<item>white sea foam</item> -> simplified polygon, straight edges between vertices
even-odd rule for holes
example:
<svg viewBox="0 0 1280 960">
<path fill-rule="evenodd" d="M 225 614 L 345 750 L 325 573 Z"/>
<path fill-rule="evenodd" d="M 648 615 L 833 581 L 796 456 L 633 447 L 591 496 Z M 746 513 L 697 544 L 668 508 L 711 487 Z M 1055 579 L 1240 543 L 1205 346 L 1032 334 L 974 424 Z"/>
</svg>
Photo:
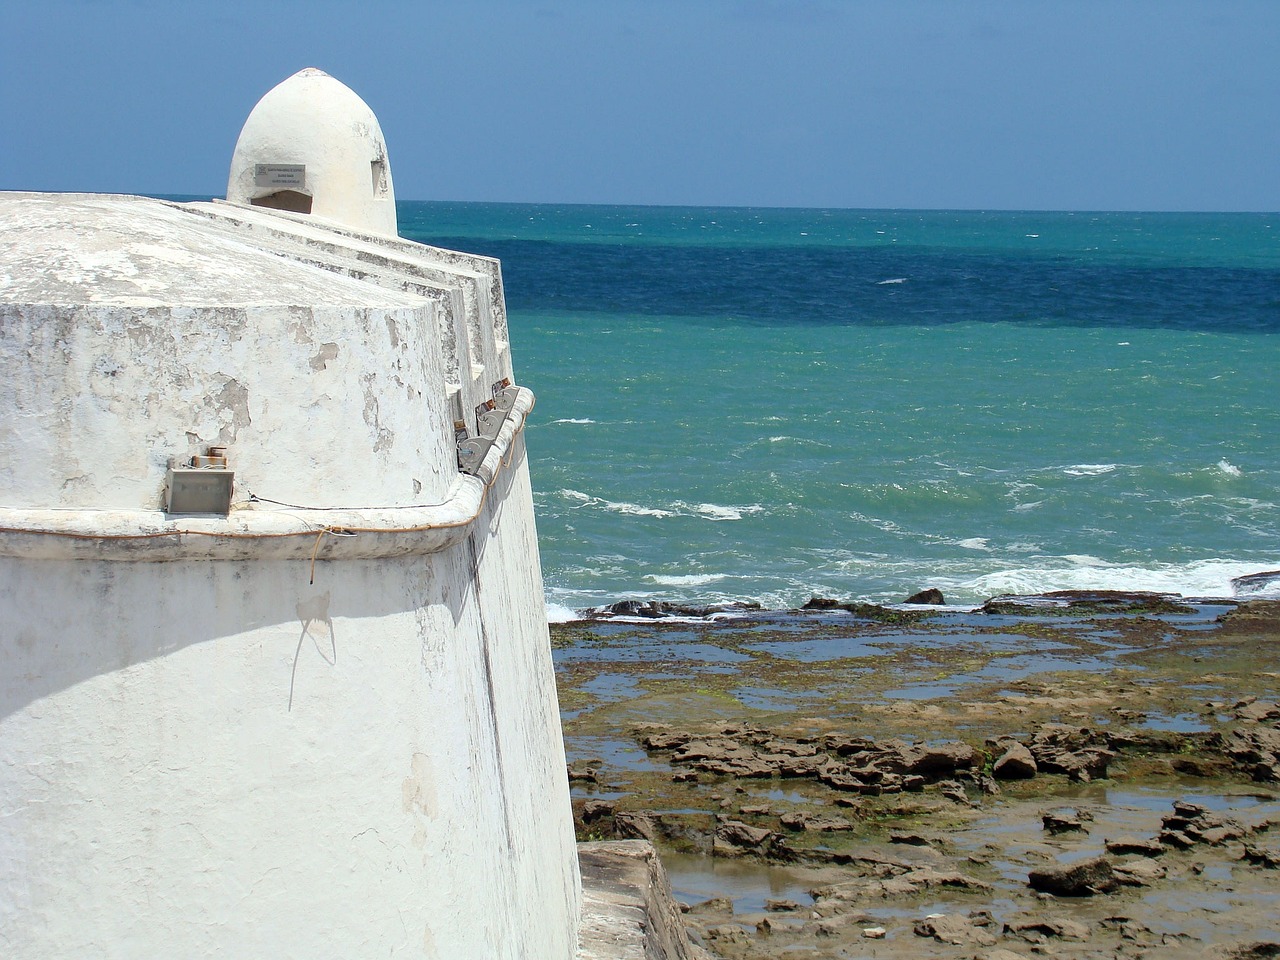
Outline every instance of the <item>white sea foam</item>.
<svg viewBox="0 0 1280 960">
<path fill-rule="evenodd" d="M 1242 475 L 1240 468 L 1232 464 L 1223 457 L 1216 465 L 1218 470 L 1227 476 L 1238 477 Z"/>
<path fill-rule="evenodd" d="M 605 510 L 626 515 L 662 518 L 670 517 L 678 515 L 674 511 L 644 506 L 627 502 L 614 502 L 596 498 L 595 503 Z"/>
<path fill-rule="evenodd" d="M 856 522 L 864 523 L 882 531 L 888 533 L 898 534 L 903 533 L 902 529 L 894 521 L 870 516 L 857 512 L 849 513 L 849 517 Z"/>
<path fill-rule="evenodd" d="M 651 506 L 623 501 L 612 501 L 571 489 L 562 489 L 556 492 L 561 498 L 578 503 L 581 508 L 594 508 L 609 512 L 632 516 L 667 518 L 680 516 L 697 517 L 713 521 L 730 521 L 741 520 L 745 516 L 765 512 L 765 507 L 759 504 L 741 506 L 710 503 L 694 503 L 678 500 L 666 506 Z"/>
<path fill-rule="evenodd" d="M 908 278 L 902 277 L 896 278 L 887 279 L 877 282 L 877 285 L 893 285 L 905 283 Z"/>
<path fill-rule="evenodd" d="M 713 520 L 741 520 L 745 511 L 735 508 L 705 503 L 695 506 L 696 513 Z"/>
<path fill-rule="evenodd" d="M 1280 568 L 1280 558 L 1250 563 L 1213 559 L 1193 563 L 1144 566 L 1107 563 L 1093 557 L 1028 557 L 1024 565 L 972 576 L 970 562 L 940 563 L 925 575 L 915 561 L 870 555 L 838 559 L 834 550 L 831 556 L 820 557 L 804 576 L 759 577 L 730 570 L 717 574 L 670 575 L 633 573 L 632 584 L 643 580 L 651 589 L 613 591 L 548 589 L 548 617 L 554 622 L 577 618 L 571 608 L 583 609 L 624 599 L 667 600 L 701 604 L 753 600 L 770 609 L 794 608 L 812 596 L 844 597 L 894 604 L 926 584 L 943 590 L 951 609 L 1001 595 L 1031 595 L 1062 590 L 1144 591 L 1191 597 L 1280 599 L 1280 579 L 1237 588 L 1232 581 L 1247 575 Z M 849 577 L 860 581 L 866 573 L 884 575 L 869 592 L 850 586 Z M 725 581 L 735 581 L 736 589 L 727 590 Z"/>
<path fill-rule="evenodd" d="M 975 537 L 956 541 L 954 545 L 967 549 L 985 551 L 990 550 L 988 538 Z"/>
<path fill-rule="evenodd" d="M 1233 597 L 1237 592 L 1232 582 L 1236 578 L 1276 567 L 1228 560 L 1210 559 L 1184 564 L 1171 564 L 1147 566 L 1107 563 L 1091 557 L 1062 557 L 1056 562 L 1047 557 L 1044 565 L 1007 569 L 972 578 L 939 582 L 942 589 L 980 597 L 987 597 L 1004 594 L 1032 594 L 1063 590 L 1100 590 L 1145 591 L 1195 597 Z M 1266 585 L 1260 593 L 1249 592 L 1250 597 L 1280 596 L 1280 583 Z"/>
<path fill-rule="evenodd" d="M 664 615 L 656 621 L 665 625 L 680 624 L 704 624 L 724 620 L 731 620 L 741 618 L 744 614 L 732 611 L 713 612 L 705 616 L 672 616 Z M 610 622 L 624 624 L 655 624 L 655 619 L 651 617 L 633 617 L 612 615 L 608 618 Z"/>
<path fill-rule="evenodd" d="M 572 424 L 581 425 L 594 424 L 598 421 L 588 418 L 560 418 L 549 422 L 556 424 Z"/>
<path fill-rule="evenodd" d="M 727 521 L 740 520 L 746 515 L 763 512 L 764 507 L 758 504 L 741 507 L 733 506 L 725 506 L 712 503 L 689 504 L 683 501 L 678 501 L 672 505 L 678 509 L 688 511 L 713 521 Z"/>
<path fill-rule="evenodd" d="M 1242 585 L 1236 592 L 1238 596 L 1245 597 L 1249 599 L 1280 599 L 1280 578 L 1265 581 L 1257 585 Z"/>
<path fill-rule="evenodd" d="M 809 438 L 804 438 L 787 435 L 778 435 L 767 438 L 770 443 L 791 443 L 804 446 L 812 446 L 828 448 L 832 445 L 830 443 Z"/>
<path fill-rule="evenodd" d="M 1112 566 L 1114 565 L 1099 558 L 1088 555 L 1065 555 L 1062 559 L 1080 568 L 1093 569 Z"/>
<path fill-rule="evenodd" d="M 725 579 L 725 574 L 658 575 L 654 574 L 645 576 L 646 580 L 660 586 L 679 587 L 692 587 L 703 586 Z"/>
<path fill-rule="evenodd" d="M 1118 468 L 1118 464 L 1078 464 L 1063 467 L 1063 473 L 1069 476 L 1095 476 L 1107 474 L 1113 472 Z"/>
<path fill-rule="evenodd" d="M 547 600 L 546 607 L 547 619 L 549 623 L 564 623 L 573 621 L 579 618 L 576 611 L 564 605 Z"/>
<path fill-rule="evenodd" d="M 653 508 L 626 502 L 613 502 L 578 491 L 570 489 L 561 489 L 558 494 L 568 500 L 576 501 L 584 507 L 596 507 L 611 512 L 639 516 L 668 517 L 676 515 L 673 511 Z"/>
</svg>

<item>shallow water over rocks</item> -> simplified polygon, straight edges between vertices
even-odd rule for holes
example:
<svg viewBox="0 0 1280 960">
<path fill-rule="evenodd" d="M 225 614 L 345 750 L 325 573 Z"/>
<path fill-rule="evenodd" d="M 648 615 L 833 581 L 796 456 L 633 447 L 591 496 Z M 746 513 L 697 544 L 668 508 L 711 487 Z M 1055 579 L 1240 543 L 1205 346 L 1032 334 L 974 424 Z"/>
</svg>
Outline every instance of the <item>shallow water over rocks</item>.
<svg viewBox="0 0 1280 960">
<path fill-rule="evenodd" d="M 973 928 L 1023 957 L 1036 936 L 1058 956 L 1200 956 L 1209 944 L 1280 937 L 1269 908 L 1280 886 L 1267 866 L 1280 833 L 1280 758 L 1267 750 L 1280 745 L 1280 678 L 1257 667 L 1278 660 L 1280 609 L 1216 602 L 1174 610 L 1092 609 L 1033 614 L 930 611 L 867 617 L 840 611 L 762 614 L 704 623 L 592 623 L 556 627 L 554 638 L 570 759 L 594 762 L 595 781 L 574 781 L 575 805 L 594 802 L 584 835 L 609 836 L 615 821 L 658 842 L 705 947 L 721 957 L 830 956 L 902 956 L 972 957 L 926 933 L 929 913 L 968 918 L 941 930 Z M 1041 899 L 1028 883 L 1032 873 L 1086 862 L 1099 857 L 1122 883 L 1095 896 Z M 1164 823 L 1186 801 L 1242 825 L 1246 832 L 1233 838 L 1193 818 L 1186 847 Z M 1026 780 L 994 779 L 990 770 L 1012 743 L 1028 749 L 1036 768 Z M 1063 917 L 1083 925 L 1085 941 L 1061 937 Z M 685 644 L 697 655 L 681 661 Z"/>
</svg>

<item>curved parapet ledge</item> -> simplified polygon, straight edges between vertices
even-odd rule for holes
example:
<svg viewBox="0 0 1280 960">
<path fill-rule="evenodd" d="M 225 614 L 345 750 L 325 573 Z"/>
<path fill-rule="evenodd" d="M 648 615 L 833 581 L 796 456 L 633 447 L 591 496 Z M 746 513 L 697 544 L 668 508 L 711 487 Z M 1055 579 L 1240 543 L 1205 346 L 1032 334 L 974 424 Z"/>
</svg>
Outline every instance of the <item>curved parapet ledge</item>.
<svg viewBox="0 0 1280 960">
<path fill-rule="evenodd" d="M 474 475 L 459 474 L 447 500 L 437 504 L 389 508 L 237 509 L 226 518 L 169 518 L 160 511 L 38 510 L 0 508 L 0 555 L 28 559 L 157 562 L 188 560 L 300 559 L 347 560 L 418 555 L 442 551 L 464 539 L 483 510 L 489 491 L 516 453 L 517 441 L 536 400 L 529 389 L 518 386 L 515 401 L 493 443 Z"/>
</svg>

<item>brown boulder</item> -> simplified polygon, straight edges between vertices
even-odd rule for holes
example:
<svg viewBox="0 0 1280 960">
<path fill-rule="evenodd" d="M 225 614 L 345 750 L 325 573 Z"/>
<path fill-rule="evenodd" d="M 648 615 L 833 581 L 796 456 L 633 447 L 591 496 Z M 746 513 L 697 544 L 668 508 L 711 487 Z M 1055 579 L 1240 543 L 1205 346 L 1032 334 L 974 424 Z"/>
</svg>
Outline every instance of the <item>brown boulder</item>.
<svg viewBox="0 0 1280 960">
<path fill-rule="evenodd" d="M 1271 960 L 1280 956 L 1280 943 L 1273 941 L 1243 941 L 1233 943 L 1217 945 L 1207 954 L 1212 960 Z"/>
<path fill-rule="evenodd" d="M 613 801 L 596 799 L 589 799 L 583 804 L 582 813 L 582 823 L 589 824 L 603 817 L 612 816 L 615 811 L 616 805 Z"/>
<path fill-rule="evenodd" d="M 751 826 L 740 821 L 726 820 L 718 825 L 714 836 L 713 853 L 720 855 L 736 856 L 745 853 L 764 853 L 775 836 L 774 832 L 765 828 Z"/>
<path fill-rule="evenodd" d="M 914 933 L 921 937 L 930 937 L 940 942 L 956 945 L 975 944 L 985 946 L 991 946 L 997 943 L 997 938 L 967 917 L 956 915 L 933 915 L 915 924 Z"/>
<path fill-rule="evenodd" d="M 1002 755 L 995 763 L 992 770 L 993 776 L 999 780 L 1012 780 L 1031 779 L 1037 774 L 1038 770 L 1035 759 L 1031 751 L 1024 745 L 1015 741 L 1009 744 Z"/>
<path fill-rule="evenodd" d="M 1030 871 L 1028 882 L 1033 889 L 1059 896 L 1089 896 L 1114 890 L 1117 885 L 1112 862 L 1105 857 L 1096 857 L 1065 865 Z"/>
<path fill-rule="evenodd" d="M 1127 837 L 1105 841 L 1105 848 L 1108 853 L 1115 855 L 1135 854 L 1145 857 L 1152 857 L 1159 856 L 1165 852 L 1165 846 L 1155 839 L 1142 839 Z"/>
<path fill-rule="evenodd" d="M 907 748 L 901 752 L 901 758 L 904 769 L 896 772 L 909 773 L 935 778 L 951 776 L 957 770 L 973 768 L 977 757 L 976 751 L 968 744 L 956 742 L 940 744 L 935 746 L 919 746 Z"/>
<path fill-rule="evenodd" d="M 1091 929 L 1083 923 L 1067 919 L 1033 919 L 1008 923 L 1004 927 L 1005 936 L 1014 936 L 1032 943 L 1042 943 L 1049 939 L 1058 939 L 1080 941 L 1088 939 L 1091 935 Z"/>
<path fill-rule="evenodd" d="M 620 812 L 614 815 L 614 834 L 619 839 L 642 839 L 651 842 L 655 842 L 657 838 L 657 829 L 653 819 L 649 814 L 628 812 Z"/>
<path fill-rule="evenodd" d="M 1246 844 L 1241 859 L 1248 863 L 1268 869 L 1280 869 L 1280 850 Z"/>
<path fill-rule="evenodd" d="M 1280 719 L 1280 706 L 1273 702 L 1251 699 L 1238 702 L 1234 708 L 1235 717 L 1241 720 L 1255 722 Z"/>
<path fill-rule="evenodd" d="M 647 750 L 673 750 L 683 746 L 694 738 L 688 732 L 676 732 L 656 731 L 643 736 L 642 743 Z"/>
<path fill-rule="evenodd" d="M 1031 750 L 1040 771 L 1048 773 L 1058 773 L 1067 775 L 1073 781 L 1087 783 L 1094 779 L 1106 777 L 1109 761 L 1115 754 L 1108 750 L 1097 748 L 1088 748 L 1076 750 L 1069 750 L 1050 744 L 1033 744 Z"/>
<path fill-rule="evenodd" d="M 1132 860 L 1125 861 L 1114 864 L 1115 877 L 1119 883 L 1130 886 L 1148 886 L 1164 878 L 1167 874 L 1166 868 L 1151 858 L 1142 857 Z"/>
<path fill-rule="evenodd" d="M 794 812 L 781 816 L 780 821 L 781 825 L 790 830 L 810 832 L 835 832 L 853 830 L 854 824 L 845 818 L 830 816 L 818 816 L 802 812 Z"/>
</svg>

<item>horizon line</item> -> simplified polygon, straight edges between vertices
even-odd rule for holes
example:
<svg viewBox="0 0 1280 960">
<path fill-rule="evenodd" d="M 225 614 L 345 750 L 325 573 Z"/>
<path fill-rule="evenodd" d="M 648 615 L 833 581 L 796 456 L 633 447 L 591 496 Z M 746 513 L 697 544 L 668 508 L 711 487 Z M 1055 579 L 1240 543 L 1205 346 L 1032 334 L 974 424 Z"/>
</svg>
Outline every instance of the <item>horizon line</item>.
<svg viewBox="0 0 1280 960">
<path fill-rule="evenodd" d="M 809 211 L 833 211 L 891 213 L 1005 213 L 1040 214 L 1170 214 L 1193 215 L 1280 215 L 1280 209 L 1254 208 L 1250 209 L 1166 208 L 1037 207 L 975 206 L 845 206 L 838 204 L 814 205 L 793 205 L 738 203 L 701 203 L 569 201 L 476 200 L 447 198 L 417 199 L 397 198 L 396 204 L 455 204 L 524 207 L 536 206 L 549 207 L 679 209 Z M 0 188 L 0 192 L 56 193 L 138 196 L 177 202 L 196 202 L 225 199 L 221 194 L 197 192 L 94 190 L 42 190 L 15 188 Z"/>
</svg>

